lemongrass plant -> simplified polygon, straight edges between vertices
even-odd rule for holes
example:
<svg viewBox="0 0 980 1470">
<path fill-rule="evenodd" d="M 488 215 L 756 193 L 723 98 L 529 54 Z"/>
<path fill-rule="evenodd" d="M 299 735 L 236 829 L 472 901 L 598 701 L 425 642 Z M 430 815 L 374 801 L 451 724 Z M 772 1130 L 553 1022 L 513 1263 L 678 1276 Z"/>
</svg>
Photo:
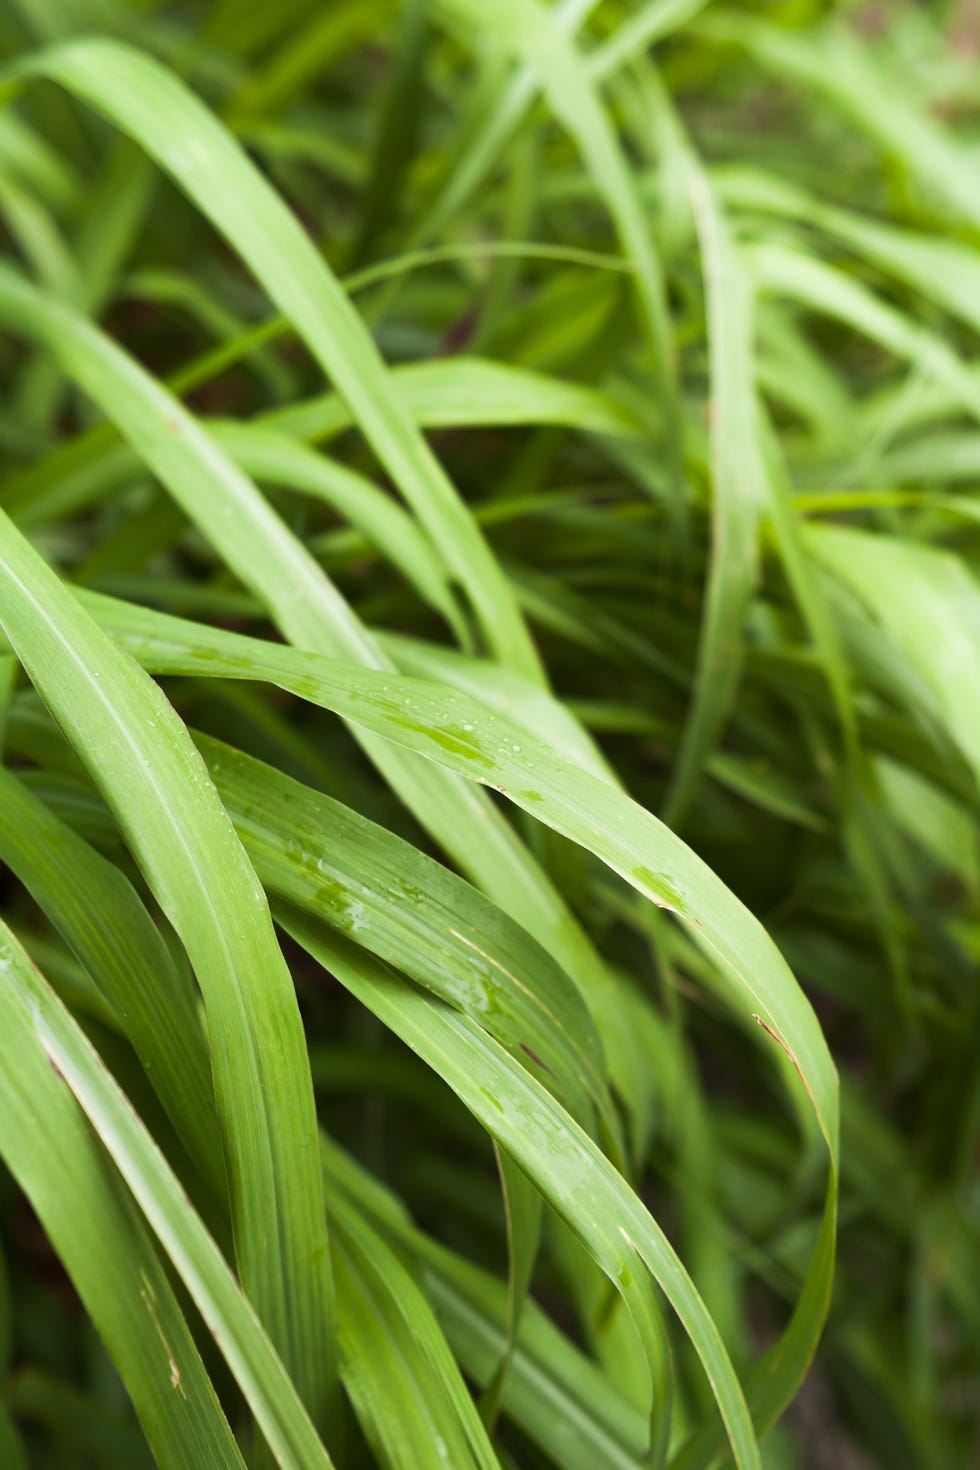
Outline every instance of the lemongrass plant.
<svg viewBox="0 0 980 1470">
<path fill-rule="evenodd" d="M 980 497 L 980 108 L 977 7 L 817 0 L 278 0 L 1 0 L 0 343 L 0 1159 L 0 1467 L 478 1470 L 953 1469 L 980 1461 L 980 848 L 980 589 L 975 578 Z"/>
</svg>

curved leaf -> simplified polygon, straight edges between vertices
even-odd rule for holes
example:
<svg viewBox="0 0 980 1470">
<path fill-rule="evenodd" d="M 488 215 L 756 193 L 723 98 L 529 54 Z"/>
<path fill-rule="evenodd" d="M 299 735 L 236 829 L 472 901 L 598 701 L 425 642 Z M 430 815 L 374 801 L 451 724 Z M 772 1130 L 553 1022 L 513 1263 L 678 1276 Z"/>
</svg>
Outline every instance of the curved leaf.
<svg viewBox="0 0 980 1470">
<path fill-rule="evenodd" d="M 281 311 L 288 317 L 345 399 L 372 446 L 449 563 L 463 579 L 489 645 L 514 666 L 537 676 L 539 663 L 508 586 L 479 531 L 393 389 L 384 362 L 344 292 L 300 226 L 230 134 L 175 76 L 149 57 L 120 42 L 96 39 L 72 42 L 29 57 L 16 74 L 43 76 L 77 94 L 137 141 L 177 182 L 247 263 Z"/>
<path fill-rule="evenodd" d="M 304 1037 L 292 983 L 275 938 L 264 895 L 187 732 L 159 689 L 97 626 L 39 555 L 0 512 L 0 623 L 23 666 L 102 791 L 161 906 L 183 940 L 205 997 L 219 1119 L 229 1175 L 236 1246 L 244 1284 L 317 1416 L 324 1412 L 331 1378 L 330 1281 L 320 1175 L 316 1163 L 316 1118 Z"/>
</svg>

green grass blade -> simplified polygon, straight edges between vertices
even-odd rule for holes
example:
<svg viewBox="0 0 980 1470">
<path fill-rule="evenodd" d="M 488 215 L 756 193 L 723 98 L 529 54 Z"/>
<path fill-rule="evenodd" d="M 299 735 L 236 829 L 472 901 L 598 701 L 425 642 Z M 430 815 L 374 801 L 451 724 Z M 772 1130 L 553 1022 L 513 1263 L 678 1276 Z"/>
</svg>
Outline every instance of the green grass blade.
<svg viewBox="0 0 980 1470">
<path fill-rule="evenodd" d="M 361 224 L 352 252 L 353 261 L 359 262 L 377 255 L 377 243 L 385 228 L 395 217 L 417 139 L 423 95 L 423 67 L 427 30 L 428 0 L 401 0 L 397 29 L 393 37 L 393 73 L 387 93 L 373 152 L 372 165 L 363 204 Z M 364 8 L 358 4 L 355 14 Z"/>
<path fill-rule="evenodd" d="M 925 330 L 837 269 L 787 247 L 773 244 L 752 247 L 745 253 L 757 276 L 760 289 L 783 294 L 810 309 L 831 316 L 878 343 L 897 356 L 911 361 L 924 373 L 937 379 L 960 406 L 974 417 L 980 416 L 980 385 L 963 360 L 935 333 Z"/>
<path fill-rule="evenodd" d="M 547 729 L 549 742 L 571 761 L 607 782 L 616 782 L 615 773 L 590 734 L 565 704 L 535 684 L 485 659 L 476 659 L 436 644 L 392 634 L 382 634 L 378 639 L 400 672 L 450 686 L 492 708 L 509 721 L 535 735 L 542 729 Z"/>
<path fill-rule="evenodd" d="M 4 516 L 0 524 L 0 621 L 17 656 L 103 792 L 156 897 L 184 943 L 205 997 L 219 1119 L 228 1167 L 236 1245 L 243 1282 L 316 1415 L 324 1414 L 331 1381 L 330 1281 L 320 1176 L 316 1164 L 316 1121 L 305 1043 L 292 983 L 271 927 L 266 899 L 185 729 L 161 692 L 86 616 L 73 595 Z"/>
<path fill-rule="evenodd" d="M 0 1055 L 0 1154 L 34 1207 L 117 1364 L 159 1465 L 167 1470 L 185 1470 L 190 1463 L 204 1470 L 244 1470 L 244 1463 L 155 1250 L 118 1176 L 106 1169 L 105 1156 L 56 1069 L 37 1031 L 40 1007 L 57 1003 L 6 926 L 0 926 Z"/>
<path fill-rule="evenodd" d="M 648 1355 L 655 1384 L 660 1382 L 660 1350 L 645 1279 L 646 1269 L 656 1279 L 679 1315 L 700 1356 L 726 1424 L 737 1465 L 743 1470 L 761 1466 L 756 1440 L 737 1379 L 713 1323 L 665 1236 L 613 1167 L 550 1097 L 478 1028 L 440 1004 L 409 989 L 379 965 L 306 919 L 292 913 L 279 915 L 286 928 L 414 1050 L 442 1076 L 498 1142 L 512 1154 L 594 1256 L 626 1302 Z M 654 1404 L 655 1415 L 665 1406 Z"/>
<path fill-rule="evenodd" d="M 88 102 L 133 138 L 173 177 L 244 259 L 280 310 L 291 320 L 343 397 L 381 460 L 467 588 L 488 643 L 503 660 L 536 677 L 540 665 L 509 588 L 469 514 L 393 390 L 385 365 L 348 298 L 293 216 L 220 123 L 171 73 L 148 57 L 118 42 L 92 40 L 72 43 L 35 56 L 21 69 L 54 80 Z"/>
<path fill-rule="evenodd" d="M 759 519 L 764 496 L 763 473 L 754 427 L 752 384 L 753 323 L 751 290 L 726 219 L 702 170 L 692 162 L 689 166 L 690 196 L 699 239 L 707 305 L 711 387 L 712 550 L 704 602 L 693 703 L 664 809 L 665 821 L 676 826 L 689 804 L 701 771 L 734 701 L 740 671 L 744 622 L 757 575 Z"/>
<path fill-rule="evenodd" d="M 725 197 L 745 209 L 759 208 L 816 226 L 860 256 L 932 300 L 976 330 L 980 330 L 980 266 L 973 251 L 958 241 L 898 228 L 862 214 L 827 205 L 782 180 L 756 170 L 723 171 L 718 180 Z"/>
<path fill-rule="evenodd" d="M 269 679 L 455 771 L 494 788 L 601 859 L 646 897 L 690 924 L 696 940 L 717 955 L 730 979 L 732 999 L 742 1013 L 759 1018 L 798 1070 L 832 1152 L 837 1152 L 837 1079 L 823 1038 L 809 1005 L 766 932 L 711 871 L 676 836 L 624 794 L 563 758 L 556 750 L 459 693 L 402 676 L 357 670 L 311 655 L 87 595 L 86 603 L 141 663 L 156 672 Z"/>
<path fill-rule="evenodd" d="M 643 1414 L 553 1324 L 531 1299 L 523 1310 L 503 1392 L 503 1413 L 517 1423 L 557 1465 L 573 1470 L 636 1470 L 643 1463 L 648 1426 Z M 444 1330 L 465 1370 L 480 1385 L 489 1383 L 506 1348 L 509 1307 L 507 1286 L 430 1238 L 411 1224 L 398 1200 L 334 1144 L 325 1141 L 323 1154 L 328 1185 L 348 1196 L 398 1250 L 407 1254 L 420 1271 Z"/>
<path fill-rule="evenodd" d="M 421 1289 L 387 1243 L 344 1199 L 336 1198 L 331 1209 L 338 1293 L 343 1382 L 380 1464 L 394 1470 L 441 1470 L 446 1466 L 497 1470 L 498 1462 L 445 1338 Z"/>
<path fill-rule="evenodd" d="M 532 62 L 516 66 L 504 86 L 495 87 L 488 106 L 479 114 L 452 163 L 448 176 L 412 237 L 413 244 L 436 235 L 468 201 L 484 181 L 527 113 L 540 87 L 540 81 Z M 596 7 L 600 0 L 558 0 L 553 9 L 553 24 L 561 34 L 573 34 Z M 447 13 L 452 16 L 456 8 L 453 3 Z"/>
<path fill-rule="evenodd" d="M 300 541 L 291 534 L 253 485 L 177 401 L 97 329 L 60 304 L 45 298 L 13 273 L 0 270 L 0 317 L 48 342 L 93 397 L 115 417 L 157 475 L 214 544 L 231 569 L 263 599 L 286 637 L 307 648 L 323 648 L 365 666 L 384 670 L 390 663 Z M 468 875 L 525 927 L 534 930 L 581 988 L 599 1028 L 627 1103 L 642 1092 L 643 1063 L 632 1043 L 613 982 L 555 890 L 499 814 L 474 788 L 364 733 L 365 748 L 413 812 Z M 91 451 L 84 448 L 63 458 L 85 486 L 93 469 Z"/>
<path fill-rule="evenodd" d="M 608 78 L 638 56 L 647 55 L 651 47 L 675 31 L 680 29 L 706 7 L 710 0 L 649 0 L 623 19 L 605 39 L 595 47 L 589 55 L 587 64 L 590 72 L 597 80 Z"/>
<path fill-rule="evenodd" d="M 224 1167 L 214 1113 L 214 1097 L 209 1061 L 195 993 L 173 962 L 153 922 L 123 873 L 51 814 L 14 773 L 0 767 L 0 858 L 23 882 L 79 960 L 121 1022 L 177 1130 L 214 1189 L 223 1191 Z"/>
<path fill-rule="evenodd" d="M 287 487 L 325 501 L 361 532 L 393 565 L 399 568 L 424 601 L 441 613 L 460 638 L 466 636 L 447 570 L 428 537 L 402 508 L 364 476 L 297 443 L 284 434 L 260 424 L 209 424 L 210 432 L 241 469 L 259 481 Z"/>
<path fill-rule="evenodd" d="M 77 1120 L 75 1130 L 84 1129 L 75 1101 L 115 1164 L 191 1294 L 254 1411 L 279 1465 L 286 1470 L 329 1470 L 331 1463 L 280 1361 L 220 1253 L 186 1199 L 180 1183 L 81 1030 L 23 956 L 5 940 L 5 970 L 15 969 L 17 988 L 7 983 L 2 1000 L 11 1025 L 17 1016 L 19 1039 L 39 1065 L 51 1072 L 61 1093 L 59 1112 L 66 1112 L 66 1093 L 73 1099 L 68 1110 Z M 143 1333 L 143 1344 L 167 1355 L 171 1395 L 187 1396 L 180 1364 L 172 1360 L 168 1325 L 160 1321 L 159 1336 Z M 149 1278 L 143 1292 L 145 1310 L 153 1314 L 160 1268 L 155 1279 Z M 95 1142 L 90 1136 L 86 1152 L 90 1155 Z M 193 1451 L 186 1463 L 199 1463 Z M 202 1438 L 201 1453 L 207 1453 L 207 1440 Z M 237 1453 L 228 1463 L 238 1463 Z"/>
<path fill-rule="evenodd" d="M 238 48 L 243 44 L 261 50 L 269 45 L 277 29 L 285 31 L 282 42 L 268 61 L 258 63 L 236 94 L 230 107 L 231 119 L 237 124 L 247 117 L 279 112 L 311 79 L 372 34 L 379 23 L 390 17 L 395 8 L 395 0 L 340 0 L 325 13 L 315 15 L 304 25 L 302 16 L 291 16 L 288 9 L 278 17 L 267 17 L 256 24 L 254 14 L 243 19 L 235 0 L 228 14 L 210 27 L 213 38 Z"/>
<path fill-rule="evenodd" d="M 868 51 L 844 24 L 828 25 L 804 35 L 743 15 L 734 16 L 719 9 L 696 24 L 696 34 L 746 47 L 760 64 L 775 71 L 781 79 L 792 78 L 822 93 L 906 167 L 928 194 L 939 195 L 954 216 L 975 226 L 980 220 L 980 195 L 970 152 L 944 130 L 915 97 L 914 90 L 887 63 L 871 64 Z"/>
<path fill-rule="evenodd" d="M 584 61 L 553 11 L 534 0 L 501 0 L 493 12 L 494 36 L 504 41 L 519 59 L 538 71 L 550 108 L 577 143 L 599 194 L 605 201 L 615 224 L 627 259 L 632 263 L 641 317 L 647 333 L 660 389 L 666 398 L 664 432 L 679 473 L 678 412 L 671 331 L 664 278 L 632 176 L 627 167 L 616 132 L 594 88 Z M 443 5 L 467 21 L 484 24 L 486 18 L 472 0 L 443 0 Z"/>
<path fill-rule="evenodd" d="M 266 889 L 310 911 L 485 1026 L 522 1065 L 547 1074 L 546 1080 L 586 1129 L 597 1108 L 609 1118 L 610 1104 L 604 1081 L 601 1044 L 578 992 L 534 940 L 467 883 L 411 846 L 347 808 L 221 742 L 199 736 L 199 746 L 222 799 Z"/>
<path fill-rule="evenodd" d="M 433 360 L 393 368 L 391 378 L 415 424 L 427 429 L 552 424 L 592 433 L 638 438 L 644 430 L 637 418 L 611 395 L 545 373 L 471 356 L 456 356 L 447 361 Z M 281 432 L 313 443 L 331 438 L 352 424 L 352 417 L 348 406 L 337 395 L 328 395 L 269 414 L 266 421 Z"/>
<path fill-rule="evenodd" d="M 808 550 L 867 605 L 888 636 L 919 676 L 928 702 L 926 712 L 946 730 L 980 780 L 980 668 L 980 589 L 964 562 L 953 553 L 888 536 L 839 527 L 809 527 L 804 534 Z"/>
<path fill-rule="evenodd" d="M 505 1214 L 508 1250 L 508 1297 L 506 1342 L 498 1365 L 481 1398 L 481 1415 L 491 1431 L 496 1423 L 512 1360 L 521 1319 L 527 1300 L 541 1244 L 543 1217 L 543 1200 L 538 1190 L 509 1156 L 494 1145 L 501 1184 Z M 670 1417 L 665 1412 L 664 1423 Z"/>
<path fill-rule="evenodd" d="M 6 175 L 20 181 L 57 211 L 77 205 L 81 195 L 81 181 L 71 163 L 37 131 L 15 114 L 8 111 L 0 115 L 0 162 Z"/>
</svg>

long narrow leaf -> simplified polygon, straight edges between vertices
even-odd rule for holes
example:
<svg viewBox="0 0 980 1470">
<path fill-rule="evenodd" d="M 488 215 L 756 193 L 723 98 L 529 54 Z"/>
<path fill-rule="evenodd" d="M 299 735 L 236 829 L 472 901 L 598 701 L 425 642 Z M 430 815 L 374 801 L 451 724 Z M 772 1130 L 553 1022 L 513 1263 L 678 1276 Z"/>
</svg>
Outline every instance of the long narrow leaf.
<svg viewBox="0 0 980 1470">
<path fill-rule="evenodd" d="M 100 630 L 42 559 L 4 516 L 0 521 L 0 623 L 24 666 L 104 794 L 165 913 L 183 939 L 205 997 L 219 1119 L 226 1151 L 236 1244 L 243 1281 L 316 1415 L 323 1414 L 330 1389 L 332 1348 L 330 1328 L 331 1292 L 320 1175 L 316 1165 L 316 1122 L 305 1043 L 292 983 L 273 932 L 265 897 L 186 731 L 159 689 Z"/>
</svg>

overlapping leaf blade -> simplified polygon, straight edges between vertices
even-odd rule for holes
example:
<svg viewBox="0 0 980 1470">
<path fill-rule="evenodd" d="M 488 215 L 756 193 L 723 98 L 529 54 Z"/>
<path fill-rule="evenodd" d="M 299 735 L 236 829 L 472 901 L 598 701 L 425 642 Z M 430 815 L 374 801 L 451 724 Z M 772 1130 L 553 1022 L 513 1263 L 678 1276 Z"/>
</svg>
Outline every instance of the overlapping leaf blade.
<svg viewBox="0 0 980 1470">
<path fill-rule="evenodd" d="M 273 933 L 265 897 L 182 724 L 156 685 L 100 631 L 40 556 L 4 516 L 0 528 L 0 622 L 18 657 L 102 790 L 158 901 L 184 942 L 205 998 L 219 1120 L 226 1153 L 237 1251 L 244 1282 L 318 1417 L 325 1411 L 331 1376 L 330 1283 L 312 1093 L 304 1040 L 292 982 Z"/>
</svg>

